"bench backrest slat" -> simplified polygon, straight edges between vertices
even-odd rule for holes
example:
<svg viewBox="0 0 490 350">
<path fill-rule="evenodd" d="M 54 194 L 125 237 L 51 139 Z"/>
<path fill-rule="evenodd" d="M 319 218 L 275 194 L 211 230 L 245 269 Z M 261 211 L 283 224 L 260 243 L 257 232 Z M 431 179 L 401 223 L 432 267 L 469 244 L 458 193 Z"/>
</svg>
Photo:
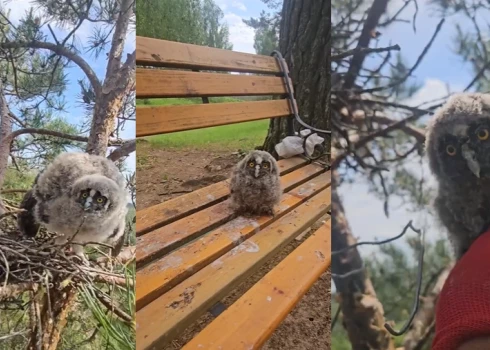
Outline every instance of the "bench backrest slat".
<svg viewBox="0 0 490 350">
<path fill-rule="evenodd" d="M 137 137 L 141 137 L 244 122 L 257 120 L 291 116 L 291 103 L 287 98 L 287 91 L 279 65 L 274 57 L 251 54 L 137 36 L 136 59 L 137 63 L 136 76 L 136 98 L 145 100 L 145 105 L 137 105 L 138 120 L 136 133 Z M 195 98 L 201 97 L 204 103 L 193 105 L 171 105 L 175 102 L 161 101 L 152 102 L 151 99 L 162 98 Z M 228 97 L 234 96 L 236 102 L 226 102 L 216 103 L 208 97 Z M 271 99 L 259 101 L 250 101 L 239 96 L 270 96 Z"/>
<path fill-rule="evenodd" d="M 245 75 L 240 75 L 217 73 L 206 73 L 185 71 L 165 70 L 160 70 L 139 68 L 136 70 L 137 86 L 137 98 L 180 97 L 223 96 L 277 95 L 285 95 L 287 92 L 285 87 L 283 78 L 271 76 Z"/>
<path fill-rule="evenodd" d="M 290 115 L 290 110 L 288 100 L 273 100 L 271 101 L 261 101 L 234 103 L 224 103 L 193 105 L 149 107 L 141 107 L 137 109 L 138 120 L 136 131 L 137 137 L 147 136 L 201 128 L 231 124 L 255 120 L 283 117 Z"/>
<path fill-rule="evenodd" d="M 220 49 L 188 44 L 137 36 L 136 41 L 137 45 L 136 50 L 136 64 L 142 66 L 154 66 L 204 70 L 247 72 L 256 73 L 275 74 L 280 73 L 280 68 L 274 58 L 269 56 L 249 54 Z"/>
</svg>

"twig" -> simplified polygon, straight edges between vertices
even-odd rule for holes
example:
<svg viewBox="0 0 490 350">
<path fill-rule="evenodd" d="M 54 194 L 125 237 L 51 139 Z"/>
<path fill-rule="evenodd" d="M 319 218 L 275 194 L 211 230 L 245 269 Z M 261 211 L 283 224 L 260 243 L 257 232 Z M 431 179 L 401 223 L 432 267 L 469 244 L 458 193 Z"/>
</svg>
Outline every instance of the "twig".
<svg viewBox="0 0 490 350">
<path fill-rule="evenodd" d="M 0 336 L 0 341 L 4 340 L 21 335 L 23 335 L 29 332 L 28 330 L 23 330 L 25 331 L 21 331 L 8 334 L 9 335 Z"/>
<path fill-rule="evenodd" d="M 406 74 L 401 78 L 387 85 L 373 88 L 369 89 L 356 89 L 355 91 L 359 93 L 371 93 L 388 89 L 400 85 L 410 77 L 422 61 L 425 56 L 429 50 L 442 27 L 445 21 L 443 17 L 437 26 L 435 31 L 428 44 L 424 48 L 422 52 L 419 56 L 416 62 Z"/>
<path fill-rule="evenodd" d="M 407 232 L 409 228 L 413 231 L 420 235 L 423 232 L 419 229 L 414 228 L 412 224 L 412 221 L 409 221 L 405 226 L 400 234 L 391 238 L 385 239 L 387 240 L 377 241 L 366 241 L 358 242 L 354 244 L 344 248 L 340 250 L 332 251 L 331 254 L 332 256 L 340 254 L 357 247 L 359 246 L 366 245 L 380 245 L 392 242 L 404 236 Z"/>
<path fill-rule="evenodd" d="M 338 61 L 350 56 L 358 54 L 359 55 L 366 55 L 372 53 L 377 53 L 391 51 L 399 51 L 401 50 L 400 46 L 398 44 L 387 47 L 381 48 L 367 48 L 357 47 L 351 50 L 346 51 L 339 54 L 333 55 L 331 56 L 331 60 L 334 61 Z"/>
<path fill-rule="evenodd" d="M 133 320 L 133 318 L 117 306 L 115 305 L 113 300 L 112 300 L 106 295 L 105 295 L 96 289 L 94 289 L 95 293 L 95 295 L 100 302 L 110 311 L 120 318 L 121 318 L 121 320 L 129 324 L 131 324 Z"/>
<path fill-rule="evenodd" d="M 131 140 L 126 142 L 121 146 L 110 153 L 110 154 L 107 158 L 113 161 L 116 161 L 124 157 L 128 156 L 128 155 L 136 150 L 136 140 Z"/>
<path fill-rule="evenodd" d="M 334 158 L 331 165 L 334 170 L 351 152 L 356 150 L 364 146 L 371 141 L 378 137 L 386 135 L 392 131 L 399 129 L 403 127 L 408 123 L 415 120 L 420 118 L 422 115 L 415 114 L 411 116 L 396 122 L 389 126 L 383 129 L 378 130 L 368 135 L 354 144 L 352 146 L 351 151 L 348 150 L 340 154 Z"/>
</svg>

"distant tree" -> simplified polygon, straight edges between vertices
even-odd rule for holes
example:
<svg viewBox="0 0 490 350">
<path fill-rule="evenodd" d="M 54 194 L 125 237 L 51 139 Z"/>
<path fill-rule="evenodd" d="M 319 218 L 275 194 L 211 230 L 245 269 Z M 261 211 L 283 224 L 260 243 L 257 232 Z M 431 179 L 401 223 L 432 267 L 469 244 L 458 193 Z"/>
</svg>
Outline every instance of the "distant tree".
<svg viewBox="0 0 490 350">
<path fill-rule="evenodd" d="M 257 54 L 270 55 L 273 51 L 278 49 L 279 43 L 279 37 L 281 14 L 281 2 L 270 3 L 270 1 L 262 0 L 274 11 L 270 13 L 262 11 L 258 18 L 251 18 L 247 20 L 244 19 L 243 22 L 254 29 L 255 33 L 254 38 L 254 48 Z"/>
<path fill-rule="evenodd" d="M 149 0 L 136 2 L 137 35 L 180 42 L 226 49 L 232 49 L 232 45 L 229 41 L 229 28 L 223 20 L 224 16 L 222 11 L 213 0 Z"/>
</svg>

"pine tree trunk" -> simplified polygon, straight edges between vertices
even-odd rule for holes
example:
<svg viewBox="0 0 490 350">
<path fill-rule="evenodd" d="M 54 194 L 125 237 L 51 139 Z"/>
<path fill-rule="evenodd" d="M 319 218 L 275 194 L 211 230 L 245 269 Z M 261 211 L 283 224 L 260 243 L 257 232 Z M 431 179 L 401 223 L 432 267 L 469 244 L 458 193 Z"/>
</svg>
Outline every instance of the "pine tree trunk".
<svg viewBox="0 0 490 350">
<path fill-rule="evenodd" d="M 365 271 L 361 271 L 344 278 L 332 277 L 334 281 L 340 301 L 340 305 L 343 316 L 343 325 L 347 332 L 353 350 L 394 350 L 394 343 L 389 333 L 384 327 L 384 311 L 382 305 L 377 298 L 371 282 Z M 332 230 L 332 251 L 340 250 L 349 246 L 356 242 L 352 235 L 351 230 L 344 213 L 344 208 L 336 190 L 338 183 L 338 175 L 334 170 L 332 178 Z M 343 275 L 349 272 L 362 269 L 363 264 L 362 259 L 357 249 L 350 249 L 344 253 L 332 255 L 332 272 L 339 275 Z"/>
<path fill-rule="evenodd" d="M 330 18 L 331 8 L 330 1 L 324 0 L 285 0 L 283 4 L 280 32 L 279 49 L 288 65 L 293 84 L 300 117 L 306 123 L 314 127 L 325 130 L 330 130 L 330 120 L 329 105 L 330 95 L 329 91 L 330 83 Z M 274 154 L 274 146 L 287 136 L 287 118 L 276 118 L 271 120 L 267 137 L 264 144 L 264 149 Z M 326 139 L 326 147 L 330 150 L 330 139 Z"/>
<path fill-rule="evenodd" d="M 128 55 L 126 62 L 122 65 L 122 56 L 125 42 L 129 27 L 130 20 L 134 12 L 134 0 L 122 0 L 121 5 L 121 9 L 118 16 L 112 40 L 106 72 L 106 76 L 101 89 L 96 95 L 96 100 L 89 138 L 86 151 L 88 153 L 102 156 L 106 155 L 110 135 L 114 131 L 116 123 L 116 119 L 122 111 L 123 103 L 125 96 L 133 89 L 135 80 L 135 53 Z"/>
<path fill-rule="evenodd" d="M 12 120 L 9 114 L 9 110 L 5 96 L 3 92 L 3 85 L 0 81 L 0 189 L 2 188 L 4 183 L 8 165 L 8 160 L 10 152 L 10 143 L 9 136 L 12 131 Z M 0 215 L 5 213 L 5 208 L 0 197 Z"/>
</svg>

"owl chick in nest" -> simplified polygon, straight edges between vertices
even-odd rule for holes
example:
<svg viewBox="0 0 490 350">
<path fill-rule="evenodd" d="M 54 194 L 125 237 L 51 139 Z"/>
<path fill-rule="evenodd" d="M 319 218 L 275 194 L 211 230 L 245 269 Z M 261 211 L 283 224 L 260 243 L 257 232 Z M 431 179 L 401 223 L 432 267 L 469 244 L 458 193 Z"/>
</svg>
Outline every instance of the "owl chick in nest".
<svg viewBox="0 0 490 350">
<path fill-rule="evenodd" d="M 31 191 L 27 193 L 21 205 L 26 211 L 18 216 L 18 224 L 20 229 L 25 235 L 33 237 L 38 231 L 40 224 L 44 225 L 47 229 L 60 235 L 55 240 L 55 244 L 65 244 L 70 242 L 74 252 L 85 261 L 82 244 L 89 242 L 115 244 L 112 255 L 118 255 L 124 241 L 125 221 L 127 210 L 127 197 L 124 178 L 113 162 L 103 157 L 81 153 L 63 153 L 56 157 L 52 163 L 38 175 Z"/>
<path fill-rule="evenodd" d="M 426 152 L 428 156 L 430 168 L 438 181 L 438 193 L 434 203 L 434 207 L 441 222 L 447 228 L 450 241 L 454 249 L 456 258 L 460 259 L 475 239 L 489 228 L 490 224 L 490 94 L 466 93 L 453 96 L 435 115 L 428 126 L 426 137 Z"/>
<path fill-rule="evenodd" d="M 276 160 L 268 152 L 262 151 L 252 151 L 247 155 L 237 164 L 232 173 L 230 182 L 231 202 L 231 206 L 235 213 L 240 214 L 274 215 L 274 205 L 279 203 L 282 193 L 280 184 L 279 171 Z"/>
</svg>

